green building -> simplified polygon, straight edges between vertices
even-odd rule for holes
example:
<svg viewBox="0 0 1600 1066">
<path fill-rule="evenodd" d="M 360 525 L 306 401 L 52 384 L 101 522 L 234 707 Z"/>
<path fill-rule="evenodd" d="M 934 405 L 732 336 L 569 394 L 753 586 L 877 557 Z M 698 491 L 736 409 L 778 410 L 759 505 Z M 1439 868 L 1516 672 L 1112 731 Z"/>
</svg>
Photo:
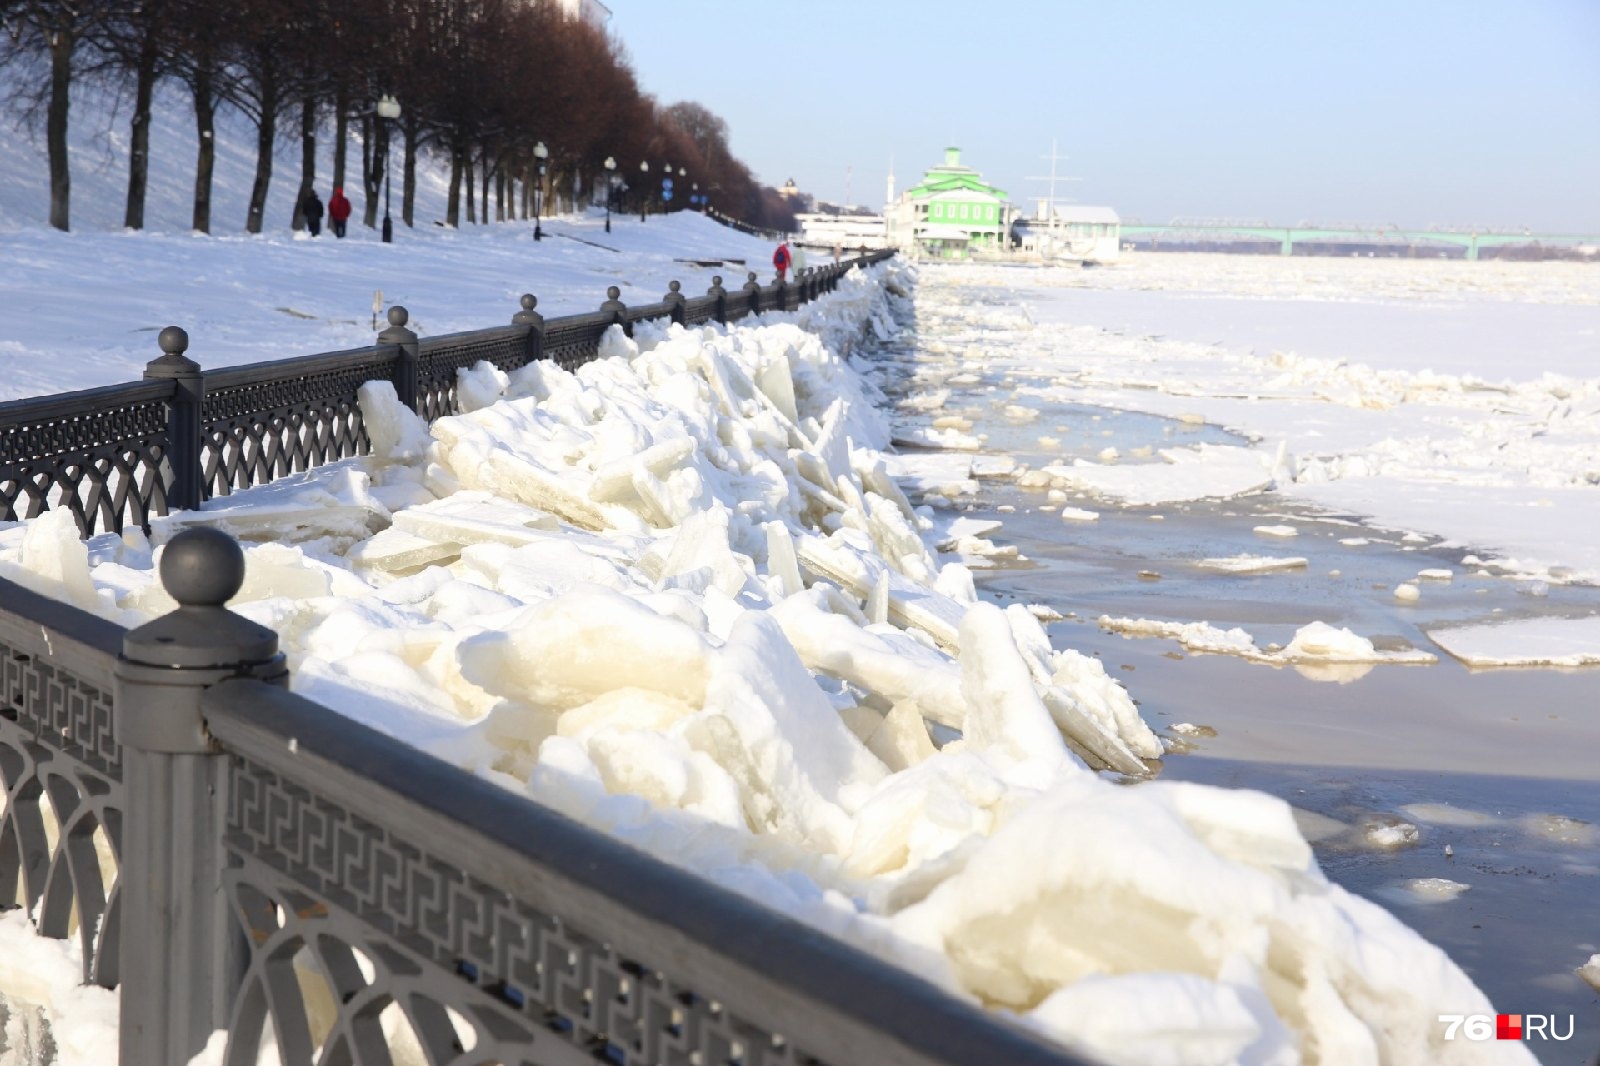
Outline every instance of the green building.
<svg viewBox="0 0 1600 1066">
<path fill-rule="evenodd" d="M 891 173 L 889 205 L 886 210 L 886 228 L 890 244 L 919 258 L 958 259 L 1001 254 L 1008 248 L 1008 237 L 1016 211 L 1007 201 L 1005 191 L 984 182 L 978 170 L 960 164 L 960 148 L 948 147 L 943 164 L 930 168 L 919 182 L 894 199 Z"/>
</svg>

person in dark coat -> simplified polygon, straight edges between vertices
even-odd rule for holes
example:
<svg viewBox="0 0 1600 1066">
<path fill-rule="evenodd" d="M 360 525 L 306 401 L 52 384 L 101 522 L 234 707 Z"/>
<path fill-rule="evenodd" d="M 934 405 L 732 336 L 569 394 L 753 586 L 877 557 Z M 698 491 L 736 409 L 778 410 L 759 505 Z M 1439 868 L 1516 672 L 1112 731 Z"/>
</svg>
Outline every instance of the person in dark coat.
<svg viewBox="0 0 1600 1066">
<path fill-rule="evenodd" d="M 312 237 L 316 237 L 320 234 L 322 221 L 324 213 L 324 206 L 314 189 L 308 189 L 301 207 L 307 229 Z"/>
<path fill-rule="evenodd" d="M 330 223 L 330 228 L 336 237 L 343 238 L 346 232 L 346 224 L 351 212 L 351 203 L 345 196 L 341 187 L 335 187 L 328 203 L 328 215 Z"/>
</svg>

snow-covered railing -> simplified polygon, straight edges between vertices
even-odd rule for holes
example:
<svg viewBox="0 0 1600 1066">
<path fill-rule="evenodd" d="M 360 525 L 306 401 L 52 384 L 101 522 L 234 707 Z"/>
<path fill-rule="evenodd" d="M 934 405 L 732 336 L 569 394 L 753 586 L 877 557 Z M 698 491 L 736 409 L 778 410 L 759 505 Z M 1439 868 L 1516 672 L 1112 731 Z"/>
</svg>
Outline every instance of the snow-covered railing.
<svg viewBox="0 0 1600 1066">
<path fill-rule="evenodd" d="M 893 253 L 876 252 L 801 272 L 789 281 L 761 286 L 752 272 L 741 291 L 727 292 L 717 277 L 706 296 L 684 297 L 677 282 L 660 302 L 632 307 L 621 304 L 615 286 L 598 312 L 547 320 L 534 309 L 538 302 L 527 294 L 511 325 L 424 339 L 405 327 L 410 318 L 404 307 L 390 308 L 389 325 L 370 347 L 209 371 L 187 356 L 189 337 L 174 326 L 158 336 L 163 355 L 147 366 L 144 381 L 66 394 L 0 403 L 0 522 L 27 519 L 54 508 L 70 508 L 83 535 L 149 525 L 150 518 L 371 449 L 356 397 L 366 380 L 392 380 L 402 401 L 429 420 L 456 412 L 456 372 L 485 360 L 506 371 L 546 358 L 570 369 L 597 356 L 601 336 L 614 323 L 628 330 L 638 321 L 669 318 L 686 324 L 735 321 L 754 312 L 795 308 L 832 288 L 849 268 L 878 262 Z"/>
<path fill-rule="evenodd" d="M 0 904 L 26 906 L 40 935 L 81 937 L 85 981 L 114 987 L 119 966 L 139 976 L 120 985 L 120 1060 L 126 1066 L 187 1061 L 313 1063 L 695 1064 L 1066 1065 L 1079 1061 L 1055 1045 L 881 960 L 290 692 L 276 633 L 225 609 L 244 579 L 244 554 L 229 536 L 203 527 L 182 532 L 166 546 L 160 574 L 178 609 L 131 632 L 0 580 L 0 645 L 4 645 L 4 713 L 0 715 Z"/>
</svg>

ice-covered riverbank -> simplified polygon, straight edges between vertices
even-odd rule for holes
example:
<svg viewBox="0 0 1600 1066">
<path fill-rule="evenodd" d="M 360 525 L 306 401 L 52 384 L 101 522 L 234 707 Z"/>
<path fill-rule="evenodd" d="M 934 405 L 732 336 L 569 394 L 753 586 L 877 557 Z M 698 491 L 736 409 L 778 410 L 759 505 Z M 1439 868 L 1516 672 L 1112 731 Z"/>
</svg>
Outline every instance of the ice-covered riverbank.
<svg viewBox="0 0 1600 1066">
<path fill-rule="evenodd" d="M 365 398 L 377 454 L 223 501 L 199 515 L 247 537 L 251 575 L 236 607 L 282 632 L 300 691 L 733 887 L 907 963 L 931 978 L 1123 1062 L 1509 1061 L 1518 1048 L 1441 1043 L 1436 1013 L 1491 1007 L 1440 950 L 1322 876 L 1286 804 L 1265 795 L 1179 783 L 1114 784 L 1082 763 L 1160 751 L 1125 690 L 1091 657 L 1053 648 L 1033 612 L 978 602 L 969 572 L 925 547 L 928 515 L 911 510 L 880 464 L 888 429 L 840 352 L 887 313 L 879 287 L 859 278 L 790 321 L 732 330 L 642 330 L 637 344 L 614 334 L 605 359 L 574 374 L 536 365 L 506 380 L 478 372 L 470 390 L 488 405 L 424 429 L 375 388 Z M 98 537 L 81 550 L 66 524 L 48 519 L 0 532 L 0 561 L 84 605 L 130 622 L 164 609 L 150 576 L 156 553 L 138 538 Z M 189 519 L 164 521 L 155 540 Z"/>
</svg>

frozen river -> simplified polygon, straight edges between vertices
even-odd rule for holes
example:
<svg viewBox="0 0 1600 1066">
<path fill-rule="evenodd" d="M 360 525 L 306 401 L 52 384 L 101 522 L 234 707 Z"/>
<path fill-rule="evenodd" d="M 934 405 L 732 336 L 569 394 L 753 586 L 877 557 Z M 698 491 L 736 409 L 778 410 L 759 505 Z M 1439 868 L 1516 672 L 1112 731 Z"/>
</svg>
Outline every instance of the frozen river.
<svg viewBox="0 0 1600 1066">
<path fill-rule="evenodd" d="M 1394 263 L 1142 256 L 1111 271 L 925 268 L 919 279 L 916 320 L 875 374 L 897 402 L 899 438 L 948 445 L 908 457 L 927 472 L 925 487 L 974 519 L 1004 523 L 974 550 L 980 588 L 995 600 L 1045 604 L 1065 616 L 1049 628 L 1052 643 L 1097 655 L 1172 745 L 1162 777 L 1260 789 L 1292 802 L 1327 874 L 1345 887 L 1379 902 L 1452 954 L 1502 1011 L 1577 1015 L 1577 1039 L 1532 1048 L 1547 1063 L 1589 1064 L 1600 1041 L 1596 992 L 1574 973 L 1600 945 L 1600 668 L 1468 668 L 1428 635 L 1495 623 L 1473 646 L 1480 655 L 1529 662 L 1600 650 L 1591 627 L 1600 610 L 1591 543 L 1563 555 L 1559 529 L 1593 529 L 1596 424 L 1597 272 L 1553 265 Z M 1367 638 L 1375 651 L 1435 661 L 1284 664 L 1222 653 L 1221 633 L 1241 629 L 1267 654 L 1317 620 Z M 1162 450 L 1199 451 L 1179 488 L 1161 480 Z M 1261 476 L 1240 478 L 1236 457 L 1207 461 L 1253 441 Z M 1314 468 L 1349 470 L 1370 459 L 1361 476 L 1295 479 Z M 1447 502 L 1405 525 L 1417 498 Z M 1571 623 L 1555 642 L 1540 625 Z M 969 460 L 983 479 L 955 477 Z M 1235 560 L 1236 573 L 1204 560 Z"/>
</svg>

